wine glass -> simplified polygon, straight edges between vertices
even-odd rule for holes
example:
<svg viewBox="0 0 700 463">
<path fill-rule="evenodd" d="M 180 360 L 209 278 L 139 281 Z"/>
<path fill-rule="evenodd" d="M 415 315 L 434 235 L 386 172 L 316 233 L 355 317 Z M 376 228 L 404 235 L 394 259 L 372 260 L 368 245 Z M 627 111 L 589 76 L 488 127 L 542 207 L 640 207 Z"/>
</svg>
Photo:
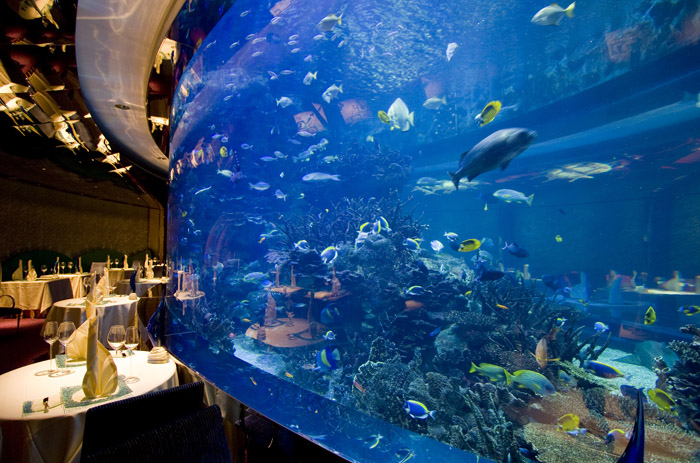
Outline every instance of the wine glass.
<svg viewBox="0 0 700 463">
<path fill-rule="evenodd" d="M 73 274 L 73 269 L 74 265 L 73 261 L 69 261 L 67 264 L 69 271 L 69 273 Z"/>
<path fill-rule="evenodd" d="M 42 264 L 40 268 L 43 276 L 44 275 L 45 275 L 48 269 L 48 268 L 46 264 Z"/>
<path fill-rule="evenodd" d="M 67 352 L 67 345 L 69 342 L 70 338 L 75 331 L 75 326 L 74 322 L 70 321 L 64 321 L 59 325 L 58 330 L 58 340 L 64 348 L 64 366 L 68 359 Z M 64 376 L 73 373 L 73 370 L 70 370 L 65 367 L 49 375 L 52 377 Z"/>
<path fill-rule="evenodd" d="M 120 260 L 117 258 L 115 258 L 114 261 L 114 268 L 118 268 Z"/>
<path fill-rule="evenodd" d="M 125 336 L 126 338 L 125 330 L 123 325 L 114 325 L 110 327 L 108 334 L 108 343 L 111 348 L 115 350 L 115 357 L 118 357 L 119 351 L 123 346 L 125 342 Z"/>
<path fill-rule="evenodd" d="M 50 354 L 50 358 L 49 369 L 40 371 L 34 374 L 37 376 L 43 376 L 48 375 L 56 371 L 52 368 L 53 354 L 52 356 L 52 344 L 58 340 L 58 325 L 56 321 L 47 321 L 43 326 L 41 331 L 41 335 L 45 342 L 49 344 L 50 348 L 49 350 Z"/>
<path fill-rule="evenodd" d="M 132 351 L 139 345 L 139 334 L 138 327 L 134 326 L 129 326 L 126 331 L 126 340 L 124 345 L 127 349 L 129 353 L 130 359 L 130 365 L 129 376 L 124 380 L 128 384 L 138 382 L 140 378 L 133 376 L 133 356 L 136 354 Z"/>
<path fill-rule="evenodd" d="M 60 262 L 60 266 L 61 272 L 59 273 L 65 273 L 65 264 L 66 266 L 65 262 Z"/>
</svg>

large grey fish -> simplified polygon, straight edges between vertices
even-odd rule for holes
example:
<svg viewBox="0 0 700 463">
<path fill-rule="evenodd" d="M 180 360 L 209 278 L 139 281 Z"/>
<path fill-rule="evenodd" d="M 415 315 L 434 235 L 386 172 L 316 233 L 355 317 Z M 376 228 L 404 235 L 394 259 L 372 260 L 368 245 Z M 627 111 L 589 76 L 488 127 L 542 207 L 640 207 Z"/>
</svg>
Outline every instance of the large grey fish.
<svg viewBox="0 0 700 463">
<path fill-rule="evenodd" d="M 461 178 L 466 177 L 470 181 L 485 172 L 493 170 L 500 166 L 503 171 L 512 160 L 528 148 L 536 136 L 536 132 L 521 128 L 511 128 L 499 130 L 481 141 L 470 150 L 461 154 L 457 172 L 447 172 L 457 189 Z"/>
</svg>

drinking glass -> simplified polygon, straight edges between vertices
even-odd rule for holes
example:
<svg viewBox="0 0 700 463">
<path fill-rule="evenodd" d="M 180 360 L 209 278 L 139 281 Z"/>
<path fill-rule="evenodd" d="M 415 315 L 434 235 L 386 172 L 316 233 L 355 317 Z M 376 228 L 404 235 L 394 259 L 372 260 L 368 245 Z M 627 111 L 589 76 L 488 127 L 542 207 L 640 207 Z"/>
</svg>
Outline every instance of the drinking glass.
<svg viewBox="0 0 700 463">
<path fill-rule="evenodd" d="M 119 351 L 123 346 L 125 342 L 126 333 L 123 325 L 114 325 L 110 327 L 108 334 L 108 343 L 111 348 L 115 350 L 115 357 L 118 357 Z"/>
<path fill-rule="evenodd" d="M 117 258 L 115 258 L 114 261 L 114 267 L 117 268 L 118 268 L 120 260 Z"/>
<path fill-rule="evenodd" d="M 73 269 L 74 265 L 73 261 L 69 261 L 67 264 L 69 271 L 69 273 L 73 273 Z"/>
<path fill-rule="evenodd" d="M 49 369 L 40 371 L 34 374 L 37 376 L 43 376 L 48 375 L 56 371 L 52 368 L 53 357 L 52 352 L 52 344 L 58 340 L 58 325 L 56 321 L 47 321 L 42 328 L 41 335 L 45 342 L 49 344 L 50 348 L 49 350 L 50 354 L 50 358 Z"/>
<path fill-rule="evenodd" d="M 65 273 L 65 264 L 66 266 L 65 262 L 60 262 L 60 265 L 61 273 Z"/>
<path fill-rule="evenodd" d="M 42 273 L 42 275 L 46 274 L 48 268 L 46 264 L 42 264 L 40 268 Z"/>
<path fill-rule="evenodd" d="M 130 359 L 130 364 L 129 377 L 125 378 L 125 382 L 129 384 L 137 382 L 141 379 L 140 378 L 133 376 L 133 356 L 135 355 L 133 351 L 139 344 L 139 336 L 138 327 L 134 326 L 129 326 L 126 331 L 126 340 L 124 345 L 127 349 L 129 353 Z"/>
<path fill-rule="evenodd" d="M 75 331 L 75 324 L 71 321 L 64 321 L 59 325 L 58 330 L 58 340 L 64 349 L 64 364 L 68 361 L 67 351 L 67 345 L 71 336 Z M 73 371 L 64 366 L 65 367 L 49 375 L 52 377 L 64 376 L 73 373 Z"/>
</svg>

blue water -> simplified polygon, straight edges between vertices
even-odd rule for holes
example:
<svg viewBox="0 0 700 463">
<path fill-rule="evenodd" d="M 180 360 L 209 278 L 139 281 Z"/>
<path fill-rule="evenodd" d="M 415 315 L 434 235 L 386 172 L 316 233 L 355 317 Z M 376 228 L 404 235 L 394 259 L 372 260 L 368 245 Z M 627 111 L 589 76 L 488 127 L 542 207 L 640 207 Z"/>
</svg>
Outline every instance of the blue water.
<svg viewBox="0 0 700 463">
<path fill-rule="evenodd" d="M 593 322 L 602 320 L 612 327 L 609 346 L 631 353 L 643 341 L 689 340 L 677 330 L 689 320 L 676 308 L 700 301 L 692 293 L 700 250 L 696 220 L 698 197 L 700 57 L 697 5 L 692 2 L 578 2 L 573 17 L 563 17 L 559 26 L 538 26 L 529 21 L 545 4 L 532 1 L 414 1 L 234 3 L 197 49 L 179 81 L 172 110 L 168 251 L 171 270 L 181 272 L 169 285 L 172 333 L 166 341 L 174 353 L 233 396 L 285 426 L 352 460 L 476 461 L 472 451 L 497 461 L 525 461 L 517 449 L 532 444 L 521 432 L 533 423 L 552 427 L 565 411 L 552 397 L 539 398 L 534 390 L 502 384 L 484 386 L 488 379 L 467 372 L 472 361 L 543 373 L 563 398 L 588 392 L 560 383 L 556 362 L 541 368 L 530 354 L 559 317 L 569 318 L 567 339 L 577 336 L 572 328 L 583 327 L 579 342 L 594 334 Z M 455 189 L 446 172 L 458 170 L 460 155 L 494 132 L 518 126 L 538 133 L 533 143 L 506 167 L 486 171 Z M 656 289 L 676 270 L 687 277 L 684 294 L 634 292 L 634 286 Z M 612 270 L 627 277 L 624 304 L 610 304 L 605 276 Z M 423 401 L 436 419 L 413 418 L 402 409 L 406 400 Z M 502 188 L 534 196 L 531 204 L 499 201 L 493 194 Z M 474 118 L 495 99 L 503 104 L 494 120 L 481 128 Z M 606 434 L 599 428 L 570 447 L 599 448 Z M 399 97 L 407 106 L 411 123 L 398 119 L 390 108 Z M 283 326 L 291 314 L 300 327 L 310 319 L 319 325 L 316 333 Z M 565 288 L 548 288 L 542 275 L 565 275 Z M 581 281 L 582 272 L 589 277 L 585 295 L 570 296 L 568 289 Z M 511 256 L 503 247 L 515 241 L 529 252 L 526 258 Z M 323 349 L 338 351 L 341 359 L 323 365 L 317 354 Z M 309 301 L 311 292 L 332 291 L 335 277 L 342 288 L 325 299 Z M 659 322 L 647 326 L 642 319 L 649 305 L 656 307 Z M 481 241 L 480 250 L 456 250 L 467 238 Z M 565 351 L 564 340 L 550 337 L 551 355 Z M 610 418 L 610 425 L 632 427 L 633 416 Z M 289 285 L 293 266 L 298 288 L 278 289 L 276 265 L 281 286 Z M 612 381 L 602 385 L 614 397 L 620 385 Z M 516 411 L 503 397 L 511 393 L 520 401 Z M 648 389 L 656 386 L 647 378 L 634 385 Z M 625 446 L 619 443 L 605 451 L 618 455 Z M 325 32 L 317 24 L 330 14 L 329 22 Z M 183 12 L 191 25 L 198 11 Z M 451 247 L 446 232 L 460 236 Z M 500 399 L 489 398 L 491 389 L 500 391 Z M 332 330 L 336 340 L 319 338 Z M 545 311 L 533 316 L 542 299 Z M 374 449 L 367 443 L 383 435 Z"/>
</svg>

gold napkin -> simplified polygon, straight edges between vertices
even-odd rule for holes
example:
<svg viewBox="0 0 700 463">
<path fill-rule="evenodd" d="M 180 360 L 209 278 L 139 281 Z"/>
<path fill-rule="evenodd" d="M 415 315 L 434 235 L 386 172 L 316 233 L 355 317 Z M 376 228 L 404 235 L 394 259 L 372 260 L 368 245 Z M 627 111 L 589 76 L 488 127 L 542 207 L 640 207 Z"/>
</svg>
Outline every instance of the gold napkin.
<svg viewBox="0 0 700 463">
<path fill-rule="evenodd" d="M 19 261 L 19 265 L 18 267 L 12 275 L 12 280 L 14 281 L 23 280 L 23 262 L 21 258 Z"/>
<path fill-rule="evenodd" d="M 75 331 L 69 340 L 67 347 L 67 357 L 74 360 L 87 360 L 88 347 L 89 319 L 96 315 L 96 311 L 95 304 L 97 300 L 101 299 L 101 295 L 97 294 L 98 290 L 95 283 L 96 277 L 95 272 L 88 278 L 89 293 L 85 300 L 86 321 Z"/>
<path fill-rule="evenodd" d="M 117 390 L 118 382 L 118 375 L 115 363 L 110 353 L 98 340 L 98 334 L 99 320 L 95 314 L 86 321 L 89 325 L 87 341 L 87 370 L 83 379 L 82 388 L 85 398 L 91 399 L 112 394 Z"/>
<path fill-rule="evenodd" d="M 27 282 L 28 281 L 36 281 L 37 279 L 37 274 L 33 267 L 32 262 L 32 260 L 28 260 L 28 269 L 26 277 Z"/>
</svg>

